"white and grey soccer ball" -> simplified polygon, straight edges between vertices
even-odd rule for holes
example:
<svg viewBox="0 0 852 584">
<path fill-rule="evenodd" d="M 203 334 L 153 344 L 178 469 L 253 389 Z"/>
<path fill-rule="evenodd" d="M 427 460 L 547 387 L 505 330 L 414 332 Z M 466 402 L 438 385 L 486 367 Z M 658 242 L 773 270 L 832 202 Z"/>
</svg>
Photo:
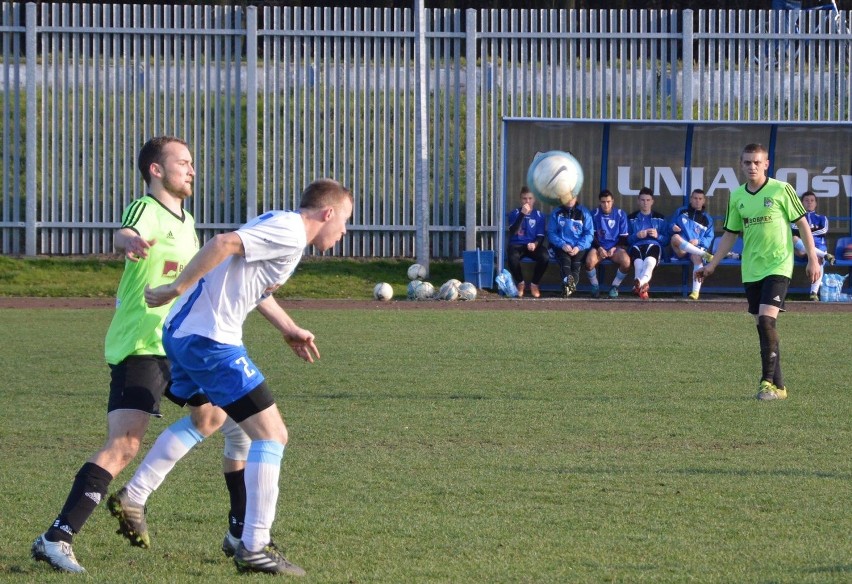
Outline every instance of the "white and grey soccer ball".
<svg viewBox="0 0 852 584">
<path fill-rule="evenodd" d="M 458 288 L 458 296 L 460 300 L 471 301 L 476 299 L 477 295 L 477 289 L 475 285 L 469 282 L 463 282 Z"/>
<path fill-rule="evenodd" d="M 439 289 L 434 297 L 438 300 L 453 301 L 458 298 L 458 285 L 461 283 L 457 280 L 453 279 L 444 283 Z"/>
<path fill-rule="evenodd" d="M 376 300 L 385 301 L 390 301 L 393 297 L 393 289 L 391 285 L 385 282 L 381 282 L 375 285 L 373 292 L 373 295 Z"/>
<path fill-rule="evenodd" d="M 581 165 L 573 155 L 567 152 L 559 151 L 550 151 L 543 153 L 537 153 L 528 170 L 527 177 L 527 185 L 539 201 L 553 206 L 568 205 L 580 193 L 584 180 L 584 173 Z"/>
<path fill-rule="evenodd" d="M 407 275 L 410 280 L 423 280 L 427 275 L 427 270 L 423 265 L 415 263 L 410 266 L 407 271 Z"/>
<path fill-rule="evenodd" d="M 435 292 L 434 287 L 431 283 L 420 280 L 413 280 L 408 284 L 407 294 L 409 299 L 414 300 L 424 300 L 432 298 Z"/>
</svg>

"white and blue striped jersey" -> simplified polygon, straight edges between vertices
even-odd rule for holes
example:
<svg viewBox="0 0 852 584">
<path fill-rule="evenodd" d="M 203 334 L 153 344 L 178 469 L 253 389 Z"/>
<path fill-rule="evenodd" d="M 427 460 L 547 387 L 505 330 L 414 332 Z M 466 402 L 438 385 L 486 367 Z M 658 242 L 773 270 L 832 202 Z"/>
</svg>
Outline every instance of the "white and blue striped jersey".
<svg viewBox="0 0 852 584">
<path fill-rule="evenodd" d="M 241 345 L 243 324 L 248 315 L 255 307 L 289 279 L 300 260 L 307 243 L 307 237 L 301 216 L 298 212 L 280 211 L 269 211 L 249 222 L 235 232 L 241 238 L 245 251 L 245 256 L 233 255 L 214 268 L 178 299 L 166 320 L 166 326 L 175 330 L 174 337 L 179 338 L 193 334 L 202 336 L 224 344 Z"/>
</svg>

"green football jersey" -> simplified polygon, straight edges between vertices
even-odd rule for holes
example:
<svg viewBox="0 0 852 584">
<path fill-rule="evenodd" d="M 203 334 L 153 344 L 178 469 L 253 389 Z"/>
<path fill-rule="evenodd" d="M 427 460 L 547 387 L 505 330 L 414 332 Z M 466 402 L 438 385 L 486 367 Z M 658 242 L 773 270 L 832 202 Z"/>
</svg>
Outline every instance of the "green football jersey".
<svg viewBox="0 0 852 584">
<path fill-rule="evenodd" d="M 193 215 L 184 210 L 182 217 L 176 216 L 150 194 L 134 201 L 125 209 L 122 219 L 122 227 L 131 229 L 147 240 L 157 240 L 148 250 L 148 257 L 137 262 L 126 260 L 116 297 L 116 310 L 105 339 L 105 357 L 108 364 L 118 364 L 130 355 L 165 355 L 162 343 L 162 325 L 172 303 L 156 308 L 147 307 L 144 297 L 145 285 L 155 287 L 173 282 L 199 248 Z"/>
<path fill-rule="evenodd" d="M 740 233 L 743 239 L 742 266 L 742 279 L 744 283 L 760 281 L 768 276 L 777 275 L 792 278 L 794 257 L 791 224 L 803 216 L 805 211 L 793 187 L 787 183 L 770 178 L 755 194 L 748 191 L 745 184 L 740 186 L 731 193 L 724 226 L 725 230 Z"/>
</svg>

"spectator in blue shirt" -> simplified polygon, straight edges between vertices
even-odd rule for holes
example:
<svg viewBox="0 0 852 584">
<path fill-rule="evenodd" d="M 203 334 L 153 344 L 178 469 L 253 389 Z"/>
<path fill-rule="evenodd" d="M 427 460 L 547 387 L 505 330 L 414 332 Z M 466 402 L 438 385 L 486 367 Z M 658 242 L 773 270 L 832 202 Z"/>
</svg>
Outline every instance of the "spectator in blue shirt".
<svg viewBox="0 0 852 584">
<path fill-rule="evenodd" d="M 627 215 L 622 209 L 614 207 L 614 198 L 611 191 L 604 189 L 599 194 L 599 207 L 593 212 L 592 216 L 594 235 L 592 246 L 586 256 L 585 265 L 588 277 L 592 286 L 592 298 L 598 298 L 600 293 L 597 275 L 597 267 L 599 263 L 607 259 L 617 266 L 617 271 L 609 291 L 609 298 L 618 298 L 618 287 L 629 272 L 631 260 L 626 248 L 629 234 L 628 227 Z"/>
<path fill-rule="evenodd" d="M 828 232 L 828 218 L 817 213 L 817 197 L 813 191 L 807 191 L 801 195 L 802 204 L 806 212 L 805 216 L 812 232 L 821 271 L 820 279 L 810 285 L 810 301 L 819 301 L 819 290 L 826 260 L 833 266 L 835 258 L 827 249 L 825 236 Z M 807 257 L 804 242 L 800 239 L 798 227 L 792 223 L 794 247 L 794 253 L 801 257 Z"/>
<path fill-rule="evenodd" d="M 521 259 L 527 257 L 534 260 L 535 265 L 530 285 L 530 295 L 536 298 L 540 297 L 539 284 L 547 268 L 549 261 L 549 256 L 545 242 L 545 218 L 542 212 L 535 208 L 535 199 L 529 188 L 523 186 L 519 194 L 521 206 L 513 210 L 509 213 L 507 222 L 510 238 L 508 246 L 508 268 L 517 285 L 519 297 L 524 297 L 526 286 L 521 267 Z"/>
<path fill-rule="evenodd" d="M 678 209 L 669 220 L 668 227 L 671 236 L 670 245 L 674 254 L 679 258 L 683 258 L 688 255 L 694 265 L 693 273 L 705 263 L 711 261 L 713 256 L 709 253 L 714 236 L 714 223 L 712 217 L 705 212 L 706 196 L 702 189 L 694 189 L 690 195 L 689 205 Z M 692 277 L 692 290 L 688 297 L 693 300 L 698 300 L 701 286 L 701 282 Z"/>
<path fill-rule="evenodd" d="M 668 244 L 669 238 L 667 234 L 666 219 L 662 214 L 652 210 L 654 202 L 653 191 L 647 187 L 642 187 L 639 192 L 638 199 L 639 209 L 628 216 L 629 233 L 628 242 L 630 246 L 629 252 L 633 262 L 635 278 L 634 283 L 634 293 L 642 299 L 649 299 L 650 281 L 655 267 L 660 261 L 663 248 Z"/>
<path fill-rule="evenodd" d="M 567 205 L 560 205 L 553 210 L 549 218 L 547 226 L 547 235 L 560 267 L 562 279 L 563 295 L 567 297 L 573 294 L 578 284 L 580 271 L 586 252 L 590 249 L 593 239 L 593 225 L 591 213 L 574 199 Z"/>
</svg>

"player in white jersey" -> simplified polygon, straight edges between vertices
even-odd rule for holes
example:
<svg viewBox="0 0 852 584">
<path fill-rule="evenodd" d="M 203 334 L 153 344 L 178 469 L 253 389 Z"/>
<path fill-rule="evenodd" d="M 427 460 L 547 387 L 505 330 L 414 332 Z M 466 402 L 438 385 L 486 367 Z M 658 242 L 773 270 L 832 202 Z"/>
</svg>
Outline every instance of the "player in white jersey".
<svg viewBox="0 0 852 584">
<path fill-rule="evenodd" d="M 304 570 L 286 560 L 271 540 L 270 533 L 276 507 L 280 467 L 288 437 L 287 429 L 262 374 L 249 357 L 242 343 L 242 326 L 249 313 L 256 308 L 282 335 L 296 355 L 308 362 L 320 357 L 311 332 L 298 326 L 274 299 L 273 292 L 288 280 L 300 260 L 305 247 L 311 245 L 321 252 L 329 249 L 343 237 L 353 208 L 353 197 L 350 191 L 332 179 L 321 179 L 312 183 L 304 190 L 298 212 L 272 211 L 261 215 L 236 231 L 218 235 L 207 243 L 172 284 L 146 290 L 145 297 L 149 306 L 159 306 L 180 295 L 166 320 L 163 343 L 172 365 L 172 393 L 184 399 L 201 392 L 223 409 L 251 438 L 245 472 L 246 500 L 245 523 L 241 541 L 233 558 L 238 570 L 298 575 L 305 575 Z"/>
</svg>

